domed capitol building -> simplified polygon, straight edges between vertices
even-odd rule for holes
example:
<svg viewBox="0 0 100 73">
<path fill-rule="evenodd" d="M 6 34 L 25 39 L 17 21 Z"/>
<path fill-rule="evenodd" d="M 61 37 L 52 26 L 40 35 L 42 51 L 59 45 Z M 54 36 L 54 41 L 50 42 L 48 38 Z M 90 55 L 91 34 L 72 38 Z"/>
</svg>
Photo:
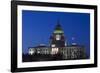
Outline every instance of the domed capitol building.
<svg viewBox="0 0 100 73">
<path fill-rule="evenodd" d="M 87 58 L 86 53 L 85 46 L 83 45 L 78 45 L 77 43 L 73 42 L 72 45 L 68 45 L 67 43 L 68 43 L 67 39 L 65 37 L 64 32 L 61 27 L 60 23 L 58 22 L 54 30 L 54 31 L 50 37 L 49 42 L 49 46 L 43 45 L 45 44 L 40 44 L 39 46 L 31 47 L 29 47 L 28 52 L 29 57 L 30 56 L 32 57 L 30 57 L 32 61 L 41 61 L 44 60 L 42 61 L 49 60 L 69 60 L 82 59 L 86 59 Z"/>
</svg>

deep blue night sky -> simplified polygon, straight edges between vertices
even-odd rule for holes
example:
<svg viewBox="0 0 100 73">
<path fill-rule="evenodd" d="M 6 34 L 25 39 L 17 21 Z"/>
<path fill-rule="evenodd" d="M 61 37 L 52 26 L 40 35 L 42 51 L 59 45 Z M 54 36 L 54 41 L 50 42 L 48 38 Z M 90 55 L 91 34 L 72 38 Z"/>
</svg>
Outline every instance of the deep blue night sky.
<svg viewBox="0 0 100 73">
<path fill-rule="evenodd" d="M 75 42 L 80 45 L 84 45 L 86 47 L 86 51 L 89 57 L 90 53 L 90 14 L 86 13 L 79 13 L 63 12 L 55 12 L 39 11 L 35 11 L 23 10 L 22 13 L 22 43 L 23 53 L 28 53 L 28 47 L 32 47 L 36 46 L 40 44 L 44 44 L 48 45 L 49 44 L 49 40 L 50 36 L 54 30 L 55 27 L 58 21 L 58 19 L 61 25 L 63 30 L 64 30 L 64 34 L 66 38 L 66 41 L 70 46 L 72 42 Z M 71 39 L 74 38 L 74 40 Z"/>
</svg>

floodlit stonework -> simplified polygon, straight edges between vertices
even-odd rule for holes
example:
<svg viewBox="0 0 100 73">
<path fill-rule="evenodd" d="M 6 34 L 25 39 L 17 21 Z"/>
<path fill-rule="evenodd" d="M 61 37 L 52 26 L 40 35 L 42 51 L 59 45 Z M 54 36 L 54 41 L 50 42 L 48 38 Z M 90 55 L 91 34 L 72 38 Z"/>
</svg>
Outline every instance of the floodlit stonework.
<svg viewBox="0 0 100 73">
<path fill-rule="evenodd" d="M 59 23 L 58 21 L 56 28 L 55 26 L 55 29 L 51 36 L 50 35 L 50 39 L 49 46 L 43 45 L 44 44 L 34 47 L 29 47 L 29 55 L 33 55 L 33 56 L 37 54 L 40 55 L 51 55 L 52 56 L 57 55 L 61 55 L 62 57 L 62 59 L 69 59 L 67 60 L 74 59 L 85 59 L 86 57 L 86 55 L 85 46 L 81 45 L 77 45 L 76 43 L 73 43 L 70 45 L 67 44 L 68 41 L 66 42 L 67 39 L 65 38 L 64 31 L 62 29 L 60 24 Z"/>
</svg>

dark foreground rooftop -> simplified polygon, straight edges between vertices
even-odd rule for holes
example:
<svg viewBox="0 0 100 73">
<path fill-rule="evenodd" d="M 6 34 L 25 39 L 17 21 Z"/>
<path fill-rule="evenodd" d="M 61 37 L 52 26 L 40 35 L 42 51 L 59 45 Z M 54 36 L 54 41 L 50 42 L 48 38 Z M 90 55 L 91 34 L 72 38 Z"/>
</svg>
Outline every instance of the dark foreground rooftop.
<svg viewBox="0 0 100 73">
<path fill-rule="evenodd" d="M 51 61 L 64 60 L 74 60 L 85 59 L 89 59 L 87 58 L 81 58 L 77 59 L 79 58 L 75 59 L 76 58 L 72 59 L 64 59 L 62 55 L 58 54 L 54 55 L 42 55 L 38 54 L 34 55 L 23 54 L 23 58 L 22 61 L 25 62 L 30 62 L 43 61 Z"/>
</svg>

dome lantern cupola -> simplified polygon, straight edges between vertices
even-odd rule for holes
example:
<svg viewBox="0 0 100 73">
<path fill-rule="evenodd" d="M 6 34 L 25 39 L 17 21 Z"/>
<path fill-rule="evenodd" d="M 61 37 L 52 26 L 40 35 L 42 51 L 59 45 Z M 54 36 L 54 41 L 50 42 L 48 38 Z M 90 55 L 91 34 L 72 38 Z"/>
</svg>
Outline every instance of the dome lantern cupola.
<svg viewBox="0 0 100 73">
<path fill-rule="evenodd" d="M 53 47 L 65 47 L 66 46 L 65 43 L 64 31 L 63 31 L 59 22 L 57 22 L 57 24 L 52 35 L 51 36 L 50 43 L 52 48 Z"/>
</svg>

